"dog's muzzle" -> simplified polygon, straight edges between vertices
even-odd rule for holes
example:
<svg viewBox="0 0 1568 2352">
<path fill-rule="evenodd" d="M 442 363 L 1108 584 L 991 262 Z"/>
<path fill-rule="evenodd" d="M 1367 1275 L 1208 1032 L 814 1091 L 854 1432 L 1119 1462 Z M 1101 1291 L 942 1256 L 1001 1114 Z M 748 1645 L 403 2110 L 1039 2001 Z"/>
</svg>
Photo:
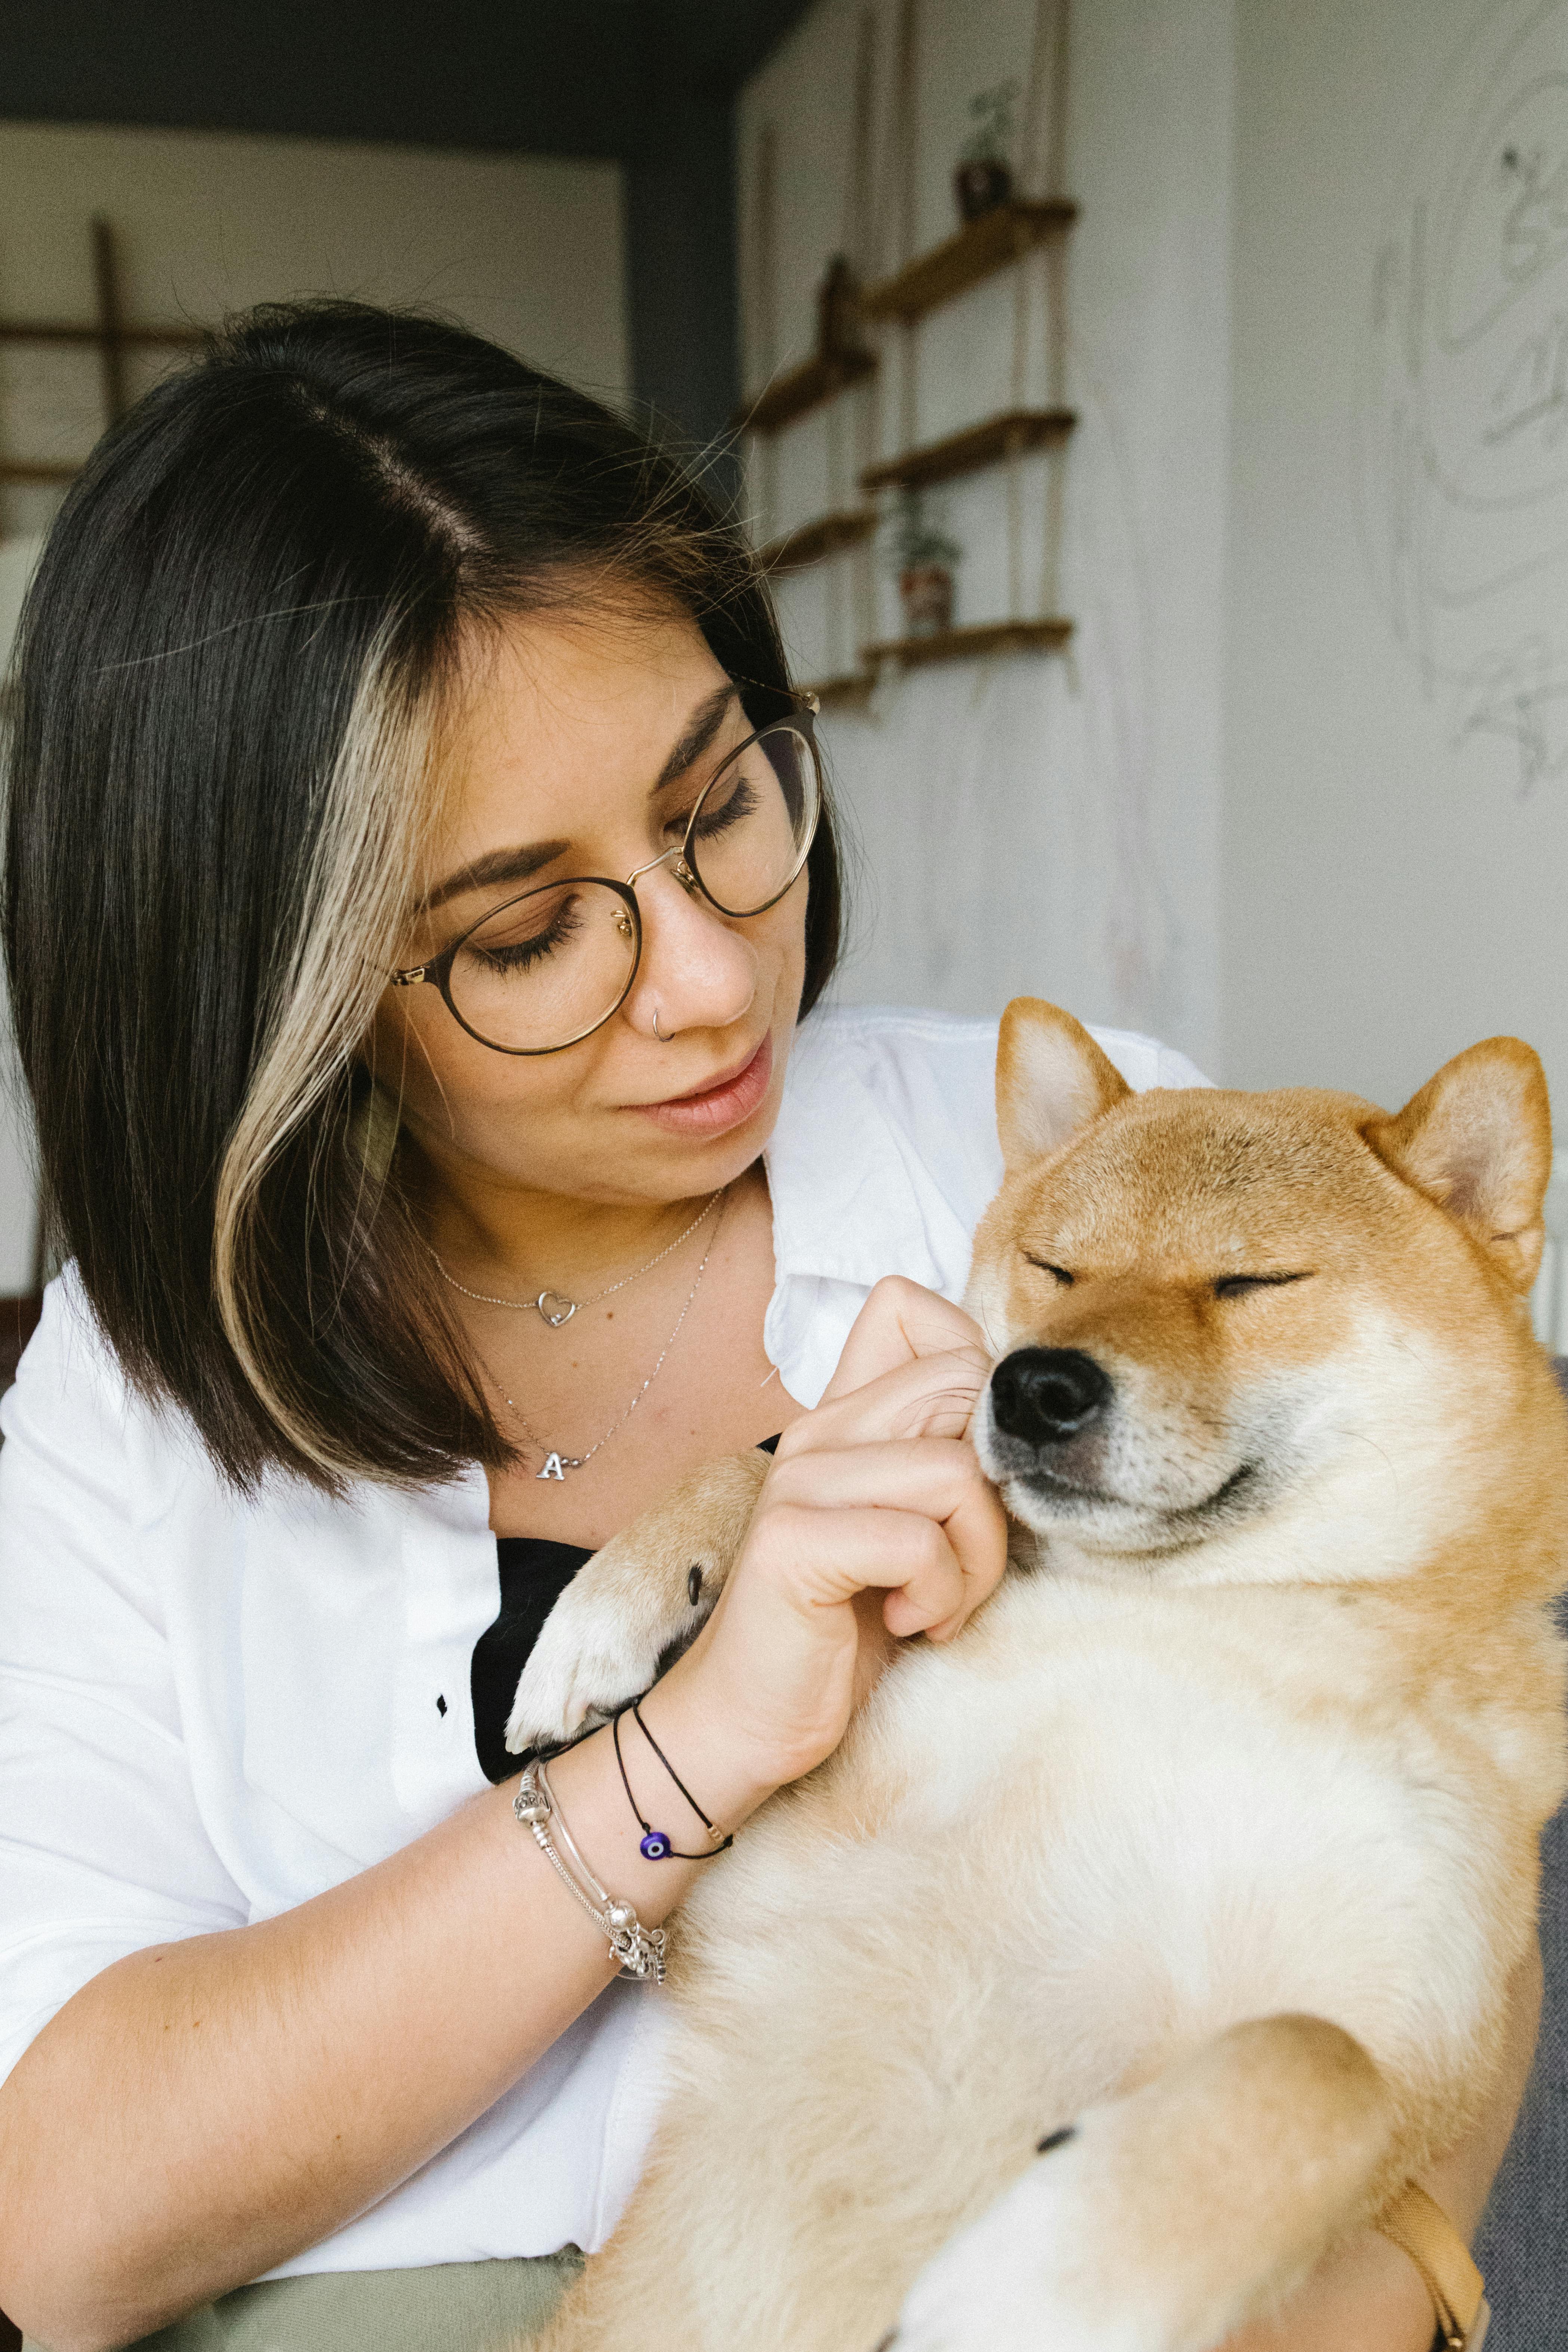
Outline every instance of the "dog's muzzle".
<svg viewBox="0 0 1568 2352">
<path fill-rule="evenodd" d="M 997 1361 L 974 1425 L 977 1456 L 1013 1515 L 1041 1533 L 1071 1527 L 1102 1549 L 1144 1553 L 1182 1548 L 1208 1535 L 1217 1526 L 1262 1507 L 1278 1483 L 1261 1475 L 1268 1461 L 1267 1429 L 1253 1429 L 1251 1444 L 1220 1433 L 1177 1401 L 1163 1400 L 1135 1362 L 1116 1373 L 1082 1349 L 1032 1345 L 1016 1349 Z"/>
<path fill-rule="evenodd" d="M 1015 1351 L 996 1365 L 991 1379 L 992 1423 L 998 1433 L 1043 1454 L 1087 1435 L 1105 1414 L 1115 1392 L 1110 1377 L 1092 1358 L 1077 1349 L 1028 1348 Z"/>
</svg>

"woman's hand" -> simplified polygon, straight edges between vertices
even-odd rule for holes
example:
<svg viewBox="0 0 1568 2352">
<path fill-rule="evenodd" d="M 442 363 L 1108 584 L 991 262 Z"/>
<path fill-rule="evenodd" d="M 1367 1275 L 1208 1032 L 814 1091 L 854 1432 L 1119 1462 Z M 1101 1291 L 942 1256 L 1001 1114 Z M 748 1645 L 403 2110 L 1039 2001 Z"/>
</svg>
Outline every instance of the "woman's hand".
<svg viewBox="0 0 1568 2352">
<path fill-rule="evenodd" d="M 1007 1550 L 1005 1515 L 965 1434 L 992 1364 L 977 1326 L 959 1308 L 908 1280 L 887 1279 L 875 1287 L 850 1332 L 837 1372 L 819 1406 L 785 1429 L 744 1546 L 708 1626 L 660 1689 L 659 1712 L 695 1707 L 710 1728 L 723 1723 L 752 1758 L 759 1793 L 808 1770 L 834 1749 L 889 1651 L 889 1637 L 950 1640 L 1001 1578 Z"/>
<path fill-rule="evenodd" d="M 510 1786 L 486 1791 L 402 1851 L 276 1918 L 132 1955 L 95 1977 L 42 2031 L 0 2090 L 0 2292 L 33 2336 L 75 2352 L 124 2344 L 320 2241 L 405 2179 L 494 2103 L 600 1991 L 612 1971 L 605 1942 L 511 1816 Z M 833 1748 L 889 1632 L 948 1636 L 994 1584 L 1005 1562 L 1004 1517 L 963 1435 L 989 1368 L 975 1328 L 961 1312 L 912 1285 L 880 1285 L 858 1322 L 827 1398 L 785 1434 L 743 1554 L 710 1624 L 647 1703 L 685 1779 L 727 1824 Z M 603 1732 L 556 1760 L 552 1778 L 586 1853 L 651 1927 L 679 1901 L 701 1865 L 644 1859 L 608 1738 Z M 476 2008 L 450 1998 L 454 1982 L 499 1989 Z"/>
</svg>

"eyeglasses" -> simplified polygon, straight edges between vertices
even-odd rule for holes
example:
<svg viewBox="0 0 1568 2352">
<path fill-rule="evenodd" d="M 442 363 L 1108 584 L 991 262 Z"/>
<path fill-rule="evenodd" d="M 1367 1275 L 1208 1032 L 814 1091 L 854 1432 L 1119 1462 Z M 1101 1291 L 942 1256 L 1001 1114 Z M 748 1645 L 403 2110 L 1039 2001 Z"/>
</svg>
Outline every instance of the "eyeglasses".
<svg viewBox="0 0 1568 2352">
<path fill-rule="evenodd" d="M 688 820 L 682 840 L 619 882 L 602 877 L 575 877 L 531 889 L 489 910 L 436 958 L 390 974 L 393 986 L 434 983 L 459 1025 L 479 1043 L 510 1055 L 559 1052 L 590 1034 L 616 1013 L 635 982 L 643 948 L 642 920 L 634 885 L 664 866 L 685 890 L 732 920 L 763 914 L 787 893 L 804 868 L 820 817 L 823 795 L 820 759 L 813 730 L 817 698 L 806 695 L 803 710 L 760 730 L 727 757 L 704 787 Z"/>
</svg>

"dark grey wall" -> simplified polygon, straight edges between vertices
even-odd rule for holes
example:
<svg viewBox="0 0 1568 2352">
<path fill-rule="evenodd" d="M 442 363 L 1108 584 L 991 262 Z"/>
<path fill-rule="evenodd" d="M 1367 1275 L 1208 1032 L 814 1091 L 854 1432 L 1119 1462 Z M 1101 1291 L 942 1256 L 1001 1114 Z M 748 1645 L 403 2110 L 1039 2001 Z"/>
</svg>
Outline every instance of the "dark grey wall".
<svg viewBox="0 0 1568 2352">
<path fill-rule="evenodd" d="M 634 389 L 639 403 L 699 446 L 721 435 L 737 400 L 732 103 L 736 90 L 803 11 L 807 0 L 0 0 L 1 114 L 9 119 L 242 131 L 617 160 L 626 167 L 628 321 Z"/>
<path fill-rule="evenodd" d="M 636 394 L 653 417 L 671 420 L 706 451 L 719 442 L 740 399 L 735 249 L 732 108 L 724 105 L 691 110 L 669 140 L 626 160 L 626 177 L 628 330 Z"/>
</svg>

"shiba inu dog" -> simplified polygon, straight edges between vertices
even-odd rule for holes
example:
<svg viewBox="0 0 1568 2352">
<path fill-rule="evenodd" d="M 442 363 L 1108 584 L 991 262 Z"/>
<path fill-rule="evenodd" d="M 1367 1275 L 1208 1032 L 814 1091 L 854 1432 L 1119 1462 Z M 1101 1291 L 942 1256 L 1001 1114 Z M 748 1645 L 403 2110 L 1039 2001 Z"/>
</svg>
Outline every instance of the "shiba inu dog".
<svg viewBox="0 0 1568 2352">
<path fill-rule="evenodd" d="M 769 1802 L 689 1899 L 675 1938 L 668 2090 L 650 2162 L 619 2229 L 546 2335 L 547 2352 L 1200 2352 L 1283 2294 L 1472 2124 L 1499 2057 L 1509 1977 L 1532 1932 L 1538 1832 L 1564 1790 L 1563 1658 L 1548 1602 L 1567 1574 L 1568 1419 L 1527 1318 L 1552 1148 L 1544 1083 L 1528 1047 L 1498 1038 L 1451 1061 L 1396 1117 L 1331 1092 L 1132 1094 L 1081 1026 L 1054 1007 L 1021 999 L 1003 1020 L 996 1090 L 1006 1178 L 976 1235 L 968 1302 L 997 1359 L 972 1435 L 1016 1525 L 1010 1574 L 952 1645 L 906 1644 L 827 1762 Z M 557 1741 L 647 1684 L 665 1648 L 690 1632 L 740 1544 L 765 1462 L 715 1464 L 597 1555 L 558 1603 L 519 1687 L 514 1743 Z"/>
</svg>

